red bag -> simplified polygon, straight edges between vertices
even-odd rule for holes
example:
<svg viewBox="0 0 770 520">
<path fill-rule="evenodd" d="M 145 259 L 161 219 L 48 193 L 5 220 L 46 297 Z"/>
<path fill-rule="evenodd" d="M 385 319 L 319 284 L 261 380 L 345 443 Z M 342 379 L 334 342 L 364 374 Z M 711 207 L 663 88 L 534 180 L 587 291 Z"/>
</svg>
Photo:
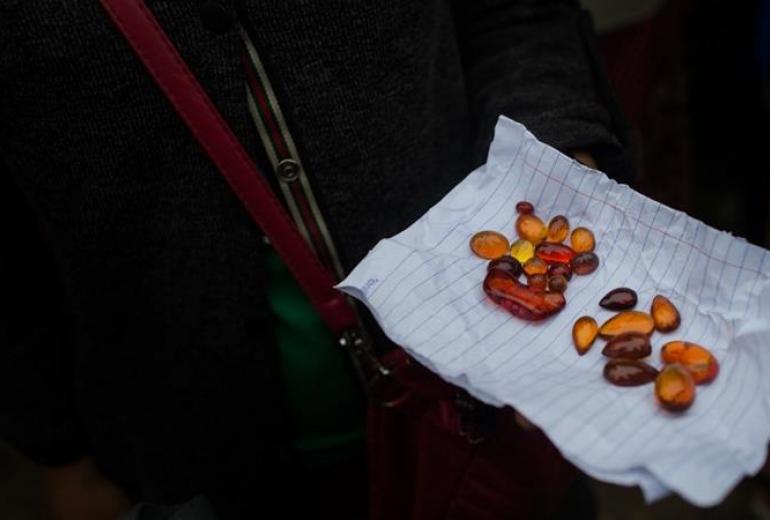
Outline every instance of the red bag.
<svg viewBox="0 0 770 520">
<path fill-rule="evenodd" d="M 368 432 L 367 445 L 370 464 L 370 520 L 403 519 L 463 519 L 494 520 L 516 518 L 548 518 L 555 513 L 577 472 L 539 430 L 526 430 L 519 425 L 511 408 L 498 409 L 482 405 L 415 362 L 400 349 L 383 357 L 383 363 L 393 370 L 394 382 L 384 382 L 394 393 L 388 402 L 371 402 L 368 411 Z"/>
<path fill-rule="evenodd" d="M 340 336 L 340 344 L 350 349 L 371 394 L 368 415 L 368 436 L 371 520 L 454 518 L 488 519 L 545 517 L 551 514 L 576 472 L 540 432 L 524 430 L 515 423 L 513 410 L 487 407 L 430 373 L 399 348 L 378 359 L 368 344 L 353 306 L 342 293 L 333 289 L 335 278 L 319 260 L 284 210 L 262 174 L 240 144 L 142 0 L 100 0 L 105 9 L 250 214 L 269 239 L 331 330 Z"/>
</svg>

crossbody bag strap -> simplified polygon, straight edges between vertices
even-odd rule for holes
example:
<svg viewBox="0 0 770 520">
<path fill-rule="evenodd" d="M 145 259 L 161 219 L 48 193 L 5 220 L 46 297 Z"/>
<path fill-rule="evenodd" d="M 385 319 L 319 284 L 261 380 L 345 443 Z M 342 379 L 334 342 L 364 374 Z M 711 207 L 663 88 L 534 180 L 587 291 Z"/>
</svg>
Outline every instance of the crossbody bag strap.
<svg viewBox="0 0 770 520">
<path fill-rule="evenodd" d="M 224 177 L 256 223 L 266 235 L 328 327 L 343 338 L 357 327 L 357 316 L 343 293 L 333 289 L 335 278 L 319 261 L 286 213 L 264 177 L 226 123 L 144 2 L 140 0 L 100 0 L 107 12 L 199 143 Z"/>
</svg>

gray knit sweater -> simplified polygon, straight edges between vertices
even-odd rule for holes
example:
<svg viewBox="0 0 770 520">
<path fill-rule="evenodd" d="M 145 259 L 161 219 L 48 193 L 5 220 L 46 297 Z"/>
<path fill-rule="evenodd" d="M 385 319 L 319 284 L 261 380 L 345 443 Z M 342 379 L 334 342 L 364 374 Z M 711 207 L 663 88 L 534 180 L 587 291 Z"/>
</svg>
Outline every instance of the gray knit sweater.
<svg viewBox="0 0 770 520">
<path fill-rule="evenodd" d="M 0 434 L 41 464 L 60 464 L 90 453 L 103 471 L 138 499 L 173 503 L 203 492 L 241 514 L 255 501 L 266 511 L 282 500 L 291 468 L 270 313 L 265 297 L 259 232 L 95 0 L 0 0 L 0 205 L 4 213 L 0 295 L 6 302 L 0 323 Z M 540 139 L 567 152 L 578 148 L 593 151 L 603 169 L 623 181 L 629 172 L 625 135 L 593 51 L 590 21 L 572 0 L 477 0 L 453 3 L 442 0 L 240 0 L 221 2 L 228 16 L 248 28 L 268 68 L 346 270 L 352 268 L 380 238 L 397 233 L 429 208 L 484 159 L 496 117 L 502 113 L 527 125 Z M 239 38 L 234 25 L 201 17 L 202 1 L 149 0 L 150 7 L 235 132 L 258 161 L 262 153 L 245 105 Z"/>
</svg>

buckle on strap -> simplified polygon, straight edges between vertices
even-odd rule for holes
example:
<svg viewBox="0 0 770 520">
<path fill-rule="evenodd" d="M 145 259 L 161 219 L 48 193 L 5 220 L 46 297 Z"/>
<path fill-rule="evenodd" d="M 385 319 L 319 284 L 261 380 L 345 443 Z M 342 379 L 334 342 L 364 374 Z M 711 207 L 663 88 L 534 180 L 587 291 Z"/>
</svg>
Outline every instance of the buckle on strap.
<svg viewBox="0 0 770 520">
<path fill-rule="evenodd" d="M 357 328 L 353 328 L 343 332 L 338 341 L 340 346 L 348 350 L 352 358 L 362 380 L 368 391 L 379 379 L 392 376 L 390 370 L 381 363 L 374 352 L 372 345 L 365 337 L 361 330 Z"/>
</svg>

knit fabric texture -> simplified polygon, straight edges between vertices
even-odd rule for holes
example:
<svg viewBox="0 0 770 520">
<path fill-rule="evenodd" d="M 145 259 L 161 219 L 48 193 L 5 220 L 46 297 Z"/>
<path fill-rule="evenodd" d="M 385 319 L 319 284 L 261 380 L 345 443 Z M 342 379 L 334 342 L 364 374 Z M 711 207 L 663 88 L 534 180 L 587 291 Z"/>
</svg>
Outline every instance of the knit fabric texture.
<svg viewBox="0 0 770 520">
<path fill-rule="evenodd" d="M 205 492 L 226 517 L 295 506 L 290 493 L 294 459 L 287 430 L 271 311 L 266 300 L 261 234 L 97 2 L 49 0 L 0 0 L 0 205 L 3 209 L 2 293 L 7 302 L 0 323 L 0 435 L 40 464 L 63 464 L 87 455 L 136 499 L 171 504 Z M 257 157 L 260 148 L 246 108 L 237 21 L 250 31 L 277 92 L 346 271 L 351 269 L 381 238 L 398 233 L 434 204 L 484 159 L 497 115 L 504 114 L 526 124 L 542 140 L 566 152 L 582 148 L 594 152 L 604 170 L 627 182 L 630 166 L 627 137 L 593 49 L 590 21 L 573 0 L 536 0 L 452 2 L 239 0 L 219 2 L 233 22 L 213 31 L 196 0 L 148 0 L 148 5 L 242 143 Z M 381 349 L 388 342 L 369 320 Z"/>
</svg>

